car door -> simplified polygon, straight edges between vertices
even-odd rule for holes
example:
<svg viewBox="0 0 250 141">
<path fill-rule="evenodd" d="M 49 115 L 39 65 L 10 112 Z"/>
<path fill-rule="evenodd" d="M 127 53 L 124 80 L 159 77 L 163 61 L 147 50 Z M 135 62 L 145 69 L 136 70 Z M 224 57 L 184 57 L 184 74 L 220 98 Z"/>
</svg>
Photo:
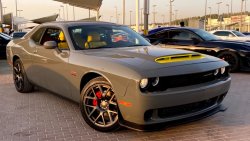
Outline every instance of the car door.
<svg viewBox="0 0 250 141">
<path fill-rule="evenodd" d="M 34 48 L 33 60 L 34 72 L 33 70 L 34 76 L 32 77 L 35 77 L 36 73 L 40 75 L 34 79 L 35 83 L 39 84 L 39 86 L 43 87 L 49 90 L 59 94 L 65 97 L 71 97 L 70 83 L 69 79 L 70 79 L 69 74 L 70 70 L 68 66 L 70 51 L 66 40 L 62 42 L 62 41 L 59 40 L 59 34 L 64 32 L 61 29 L 52 27 L 48 27 L 50 28 L 46 28 L 44 33 L 40 40 L 39 44 Z M 57 46 L 53 49 L 48 49 L 45 47 L 46 41 L 48 44 L 48 41 L 53 41 L 57 43 Z M 62 44 L 63 42 L 64 46 L 62 48 Z"/>
</svg>

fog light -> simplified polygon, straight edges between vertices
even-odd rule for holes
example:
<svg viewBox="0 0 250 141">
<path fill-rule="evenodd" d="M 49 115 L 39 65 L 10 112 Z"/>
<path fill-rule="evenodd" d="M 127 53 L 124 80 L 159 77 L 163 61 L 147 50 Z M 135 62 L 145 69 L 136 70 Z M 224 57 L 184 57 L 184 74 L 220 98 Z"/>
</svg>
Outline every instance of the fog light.
<svg viewBox="0 0 250 141">
<path fill-rule="evenodd" d="M 216 77 L 219 73 L 219 69 L 216 69 L 214 73 L 214 74 Z"/>
<path fill-rule="evenodd" d="M 142 79 L 140 82 L 140 87 L 143 89 L 147 87 L 148 83 L 148 79 Z"/>
<path fill-rule="evenodd" d="M 224 74 L 226 70 L 226 68 L 224 67 L 222 68 L 221 69 L 221 74 Z"/>
<path fill-rule="evenodd" d="M 158 85 L 159 83 L 159 79 L 160 81 L 159 77 L 158 77 L 154 79 L 152 83 L 152 84 L 154 87 Z"/>
</svg>

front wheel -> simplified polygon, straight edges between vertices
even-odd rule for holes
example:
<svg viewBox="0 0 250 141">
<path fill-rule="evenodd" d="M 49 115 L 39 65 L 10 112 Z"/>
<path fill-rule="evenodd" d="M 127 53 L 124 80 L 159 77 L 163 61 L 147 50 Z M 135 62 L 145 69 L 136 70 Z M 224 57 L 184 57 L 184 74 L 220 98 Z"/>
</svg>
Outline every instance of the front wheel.
<svg viewBox="0 0 250 141">
<path fill-rule="evenodd" d="M 239 68 L 240 62 L 238 57 L 237 54 L 236 54 L 232 52 L 227 51 L 225 52 L 220 53 L 217 57 L 222 59 L 230 64 L 230 71 L 232 72 L 236 72 Z"/>
<path fill-rule="evenodd" d="M 99 131 L 106 132 L 117 130 L 120 126 L 118 120 L 118 109 L 117 100 L 114 92 L 110 84 L 102 77 L 98 77 L 96 78 L 91 80 L 83 89 L 81 93 L 81 97 L 80 108 L 82 115 L 87 124 L 93 128 Z"/>
</svg>

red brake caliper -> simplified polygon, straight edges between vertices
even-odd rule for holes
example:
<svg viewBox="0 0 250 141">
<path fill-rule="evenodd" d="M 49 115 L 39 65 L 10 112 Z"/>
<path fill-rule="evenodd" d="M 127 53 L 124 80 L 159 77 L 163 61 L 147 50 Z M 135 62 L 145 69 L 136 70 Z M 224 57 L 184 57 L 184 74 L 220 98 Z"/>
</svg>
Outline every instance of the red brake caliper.
<svg viewBox="0 0 250 141">
<path fill-rule="evenodd" d="M 96 101 L 99 99 L 101 99 L 102 95 L 103 94 L 99 91 L 95 93 L 95 94 L 98 99 L 94 99 L 93 102 L 93 106 L 97 106 L 98 102 Z"/>
</svg>

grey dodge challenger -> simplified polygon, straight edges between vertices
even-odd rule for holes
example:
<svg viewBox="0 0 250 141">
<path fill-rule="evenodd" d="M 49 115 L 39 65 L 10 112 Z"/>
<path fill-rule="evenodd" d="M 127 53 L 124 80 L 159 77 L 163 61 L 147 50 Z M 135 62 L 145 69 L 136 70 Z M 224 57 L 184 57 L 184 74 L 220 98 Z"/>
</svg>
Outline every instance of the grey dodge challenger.
<svg viewBox="0 0 250 141">
<path fill-rule="evenodd" d="M 43 88 L 79 103 L 82 116 L 88 125 L 97 130 L 105 132 L 117 130 L 120 126 L 138 130 L 153 130 L 163 125 L 168 125 L 175 122 L 187 121 L 210 115 L 221 110 L 221 104 L 230 87 L 231 79 L 228 71 L 228 63 L 218 58 L 202 54 L 189 51 L 174 49 L 169 49 L 153 46 L 141 36 L 126 26 L 103 22 L 53 22 L 40 25 L 20 39 L 16 39 L 10 42 L 7 47 L 7 61 L 12 66 L 14 83 L 17 91 L 21 93 L 25 93 L 32 92 L 35 85 Z"/>
</svg>

